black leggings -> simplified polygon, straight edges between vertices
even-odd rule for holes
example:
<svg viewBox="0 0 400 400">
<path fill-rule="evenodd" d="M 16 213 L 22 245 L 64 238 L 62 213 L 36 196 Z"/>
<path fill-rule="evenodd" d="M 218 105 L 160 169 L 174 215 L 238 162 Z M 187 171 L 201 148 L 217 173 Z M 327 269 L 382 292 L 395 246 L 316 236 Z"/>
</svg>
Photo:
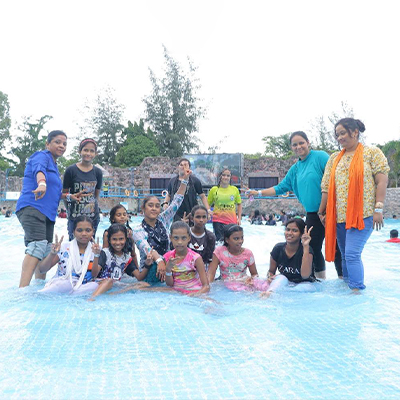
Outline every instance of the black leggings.
<svg viewBox="0 0 400 400">
<path fill-rule="evenodd" d="M 311 238 L 310 245 L 314 252 L 314 260 L 315 272 L 320 272 L 326 270 L 325 260 L 321 251 L 323 242 L 325 237 L 325 228 L 322 224 L 318 215 L 316 212 L 308 212 L 306 218 L 306 224 L 308 229 L 312 226 L 313 228 L 310 234 Z M 341 253 L 336 245 L 335 262 L 334 260 L 335 266 L 338 276 L 342 276 L 342 264 Z"/>
</svg>

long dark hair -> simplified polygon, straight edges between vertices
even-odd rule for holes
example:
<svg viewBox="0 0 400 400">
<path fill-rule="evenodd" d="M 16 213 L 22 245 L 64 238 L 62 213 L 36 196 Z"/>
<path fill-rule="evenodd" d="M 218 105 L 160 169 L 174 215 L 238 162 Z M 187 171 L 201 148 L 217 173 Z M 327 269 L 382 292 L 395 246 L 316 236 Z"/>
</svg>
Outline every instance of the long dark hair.
<svg viewBox="0 0 400 400">
<path fill-rule="evenodd" d="M 123 253 L 130 253 L 128 240 L 127 229 L 124 225 L 116 223 L 113 223 L 107 230 L 108 236 L 109 250 L 112 255 L 115 255 L 115 251 L 112 246 L 111 243 L 111 239 L 112 235 L 117 233 L 118 232 L 123 232 L 125 236 L 126 241 L 124 246 L 122 250 Z"/>
<path fill-rule="evenodd" d="M 236 224 L 229 224 L 225 226 L 224 227 L 224 244 L 227 248 L 228 246 L 226 239 L 229 239 L 232 234 L 236 232 L 243 232 L 243 228 L 240 226 Z"/>
<path fill-rule="evenodd" d="M 358 130 L 360 134 L 366 130 L 364 123 L 358 119 L 347 117 L 348 118 L 343 118 L 341 119 L 337 122 L 336 123 L 334 128 L 336 129 L 338 125 L 342 125 L 349 135 L 351 130 L 352 131 Z"/>
<path fill-rule="evenodd" d="M 300 218 L 290 218 L 285 225 L 286 228 L 290 223 L 295 223 L 301 234 L 301 235 L 304 233 L 305 227 L 306 226 L 304 221 Z"/>
<path fill-rule="evenodd" d="M 73 231 L 75 231 L 79 222 L 89 222 L 92 227 L 92 229 L 94 229 L 93 220 L 91 218 L 84 215 L 79 215 L 73 222 Z"/>
<path fill-rule="evenodd" d="M 121 204 L 117 204 L 117 205 L 113 207 L 110 211 L 109 219 L 111 224 L 113 224 L 116 222 L 114 221 L 115 215 L 118 209 L 123 208 L 127 212 L 126 208 L 122 205 Z M 129 216 L 126 223 L 126 227 L 132 230 L 132 229 L 129 224 Z"/>
</svg>

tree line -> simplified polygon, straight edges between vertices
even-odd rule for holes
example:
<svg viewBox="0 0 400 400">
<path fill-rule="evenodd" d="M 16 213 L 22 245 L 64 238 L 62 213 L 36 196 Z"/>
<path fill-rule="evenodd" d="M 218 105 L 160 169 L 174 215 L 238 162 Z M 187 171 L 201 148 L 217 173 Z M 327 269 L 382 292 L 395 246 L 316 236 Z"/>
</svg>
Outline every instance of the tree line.
<svg viewBox="0 0 400 400">
<path fill-rule="evenodd" d="M 152 88 L 150 94 L 143 99 L 145 116 L 138 121 L 123 123 L 125 106 L 117 102 L 113 89 L 107 88 L 98 94 L 94 102 L 87 102 L 83 108 L 84 119 L 79 128 L 80 137 L 91 137 L 97 140 L 99 153 L 98 163 L 121 167 L 139 166 L 145 157 L 165 156 L 170 157 L 178 157 L 184 154 L 199 150 L 197 133 L 199 121 L 205 117 L 207 111 L 202 105 L 202 100 L 198 94 L 201 88 L 196 72 L 196 68 L 189 59 L 186 70 L 172 57 L 164 46 L 164 74 L 160 78 L 149 68 L 149 75 Z M 10 133 L 11 127 L 10 106 L 7 95 L 0 91 L 0 170 L 8 170 L 12 175 L 23 176 L 26 163 L 31 154 L 44 148 L 46 137 L 45 126 L 53 118 L 47 114 L 36 120 L 25 116 L 17 128 L 20 134 L 12 139 Z M 314 149 L 326 151 L 330 154 L 340 149 L 334 134 L 334 124 L 342 117 L 354 117 L 354 111 L 346 102 L 342 102 L 340 110 L 332 113 L 327 117 L 319 116 L 312 122 L 308 132 Z M 279 158 L 288 158 L 293 156 L 289 140 L 291 132 L 278 136 L 266 136 L 262 139 L 264 143 L 264 153 L 246 154 L 246 158 L 257 158 L 263 155 Z M 391 186 L 397 187 L 400 183 L 400 141 L 391 141 L 382 145 L 378 144 L 388 159 L 391 170 L 389 177 Z M 68 165 L 78 162 L 79 156 L 76 147 L 69 158 L 61 157 L 59 161 L 59 168 L 62 173 Z M 214 153 L 220 149 L 222 140 L 217 145 L 208 147 L 208 152 Z"/>
<path fill-rule="evenodd" d="M 121 167 L 138 166 L 145 157 L 156 156 L 178 157 L 183 154 L 198 150 L 199 141 L 196 135 L 199 122 L 206 114 L 206 110 L 202 105 L 202 100 L 197 96 L 201 86 L 196 76 L 196 67 L 188 59 L 188 67 L 184 69 L 169 53 L 164 46 L 164 75 L 159 77 L 150 69 L 151 93 L 143 99 L 145 117 L 136 122 L 128 121 L 126 125 L 123 124 L 125 107 L 117 101 L 113 91 L 110 87 L 103 90 L 92 103 L 86 102 L 83 108 L 84 119 L 79 129 L 79 138 L 92 137 L 98 142 L 98 163 Z M 11 127 L 10 106 L 7 94 L 0 91 L 0 169 L 4 170 L 9 169 L 13 175 L 22 176 L 29 156 L 33 153 L 44 148 L 46 137 L 45 126 L 53 117 L 46 115 L 36 120 L 25 116 L 17 128 L 19 135 L 11 138 Z M 60 157 L 59 168 L 62 173 L 67 166 L 77 162 L 79 157 L 75 148 L 70 158 Z"/>
</svg>

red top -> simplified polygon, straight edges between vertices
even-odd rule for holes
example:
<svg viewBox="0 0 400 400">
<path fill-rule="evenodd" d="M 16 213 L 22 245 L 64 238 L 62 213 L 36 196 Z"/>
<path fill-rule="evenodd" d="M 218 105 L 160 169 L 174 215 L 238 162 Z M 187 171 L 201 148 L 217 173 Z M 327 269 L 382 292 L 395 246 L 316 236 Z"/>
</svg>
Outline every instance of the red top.
<svg viewBox="0 0 400 400">
<path fill-rule="evenodd" d="M 385 242 L 396 243 L 400 243 L 400 238 L 392 238 L 388 240 Z"/>
</svg>

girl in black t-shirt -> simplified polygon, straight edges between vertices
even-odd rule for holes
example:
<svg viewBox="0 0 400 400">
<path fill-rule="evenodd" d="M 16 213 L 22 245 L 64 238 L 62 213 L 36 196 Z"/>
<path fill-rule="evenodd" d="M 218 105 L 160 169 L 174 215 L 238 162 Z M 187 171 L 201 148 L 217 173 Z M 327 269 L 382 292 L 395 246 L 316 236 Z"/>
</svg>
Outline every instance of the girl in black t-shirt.
<svg viewBox="0 0 400 400">
<path fill-rule="evenodd" d="M 93 222 L 94 232 L 94 237 L 100 220 L 98 203 L 102 181 L 102 173 L 101 169 L 93 165 L 93 161 L 97 153 L 97 144 L 92 138 L 87 138 L 82 140 L 79 146 L 79 153 L 81 157 L 81 161 L 68 167 L 64 173 L 63 192 L 67 194 L 65 201 L 68 217 L 68 232 L 70 242 L 73 238 L 73 228 L 75 219 L 80 216 L 85 216 L 91 218 Z M 80 202 L 75 201 L 71 198 L 71 194 L 80 194 Z"/>
<path fill-rule="evenodd" d="M 315 280 L 313 272 L 313 249 L 309 246 L 311 239 L 310 233 L 313 228 L 307 229 L 303 220 L 298 218 L 293 218 L 287 222 L 285 230 L 285 236 L 286 242 L 276 244 L 271 252 L 270 263 L 268 278 L 271 283 L 267 292 L 263 295 L 268 297 L 270 294 L 289 284 L 296 287 L 297 290 L 306 291 L 311 291 L 316 290 L 312 284 Z M 275 275 L 278 270 L 280 275 Z"/>
</svg>

